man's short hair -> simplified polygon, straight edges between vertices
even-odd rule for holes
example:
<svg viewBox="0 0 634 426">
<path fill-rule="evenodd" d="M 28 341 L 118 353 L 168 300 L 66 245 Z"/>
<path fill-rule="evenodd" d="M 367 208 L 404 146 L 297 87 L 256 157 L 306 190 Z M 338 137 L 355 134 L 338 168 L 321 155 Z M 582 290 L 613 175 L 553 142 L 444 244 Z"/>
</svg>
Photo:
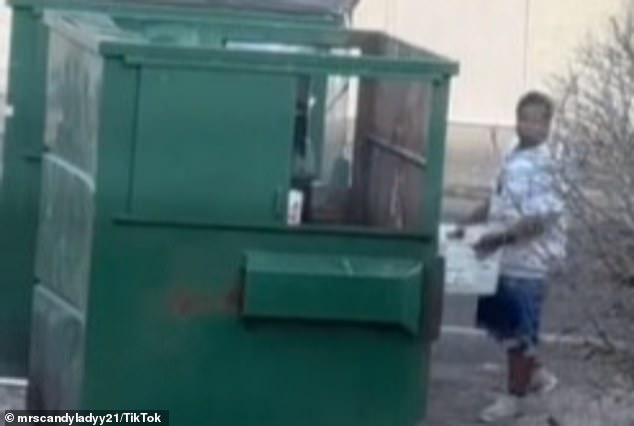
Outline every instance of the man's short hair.
<svg viewBox="0 0 634 426">
<path fill-rule="evenodd" d="M 517 105 L 516 114 L 519 116 L 520 111 L 524 108 L 529 105 L 539 105 L 544 107 L 548 120 L 551 120 L 553 116 L 554 110 L 553 102 L 549 96 L 541 92 L 537 91 L 530 91 L 521 97 Z"/>
</svg>

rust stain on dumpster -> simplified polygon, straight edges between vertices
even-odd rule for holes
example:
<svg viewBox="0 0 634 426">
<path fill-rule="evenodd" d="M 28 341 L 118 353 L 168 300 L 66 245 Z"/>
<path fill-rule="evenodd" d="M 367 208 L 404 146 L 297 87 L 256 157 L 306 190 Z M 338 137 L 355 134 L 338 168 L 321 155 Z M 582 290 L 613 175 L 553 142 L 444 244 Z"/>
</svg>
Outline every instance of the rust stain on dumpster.
<svg viewBox="0 0 634 426">
<path fill-rule="evenodd" d="M 188 318 L 220 313 L 227 314 L 237 314 L 241 308 L 242 300 L 242 288 L 239 286 L 233 286 L 225 292 L 216 294 L 187 289 L 179 290 L 173 293 L 169 298 L 169 310 L 173 316 L 181 318 Z"/>
</svg>

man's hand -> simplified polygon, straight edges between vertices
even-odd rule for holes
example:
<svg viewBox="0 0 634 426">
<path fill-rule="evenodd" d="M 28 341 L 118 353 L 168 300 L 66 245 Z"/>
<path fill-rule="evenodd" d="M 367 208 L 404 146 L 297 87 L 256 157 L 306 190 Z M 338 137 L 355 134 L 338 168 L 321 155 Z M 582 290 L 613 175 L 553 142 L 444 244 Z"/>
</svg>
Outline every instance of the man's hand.
<svg viewBox="0 0 634 426">
<path fill-rule="evenodd" d="M 504 245 L 507 240 L 506 234 L 498 233 L 492 233 L 483 235 L 477 243 L 473 247 L 479 260 L 482 260 L 488 257 L 494 253 L 498 250 Z"/>
<path fill-rule="evenodd" d="M 466 233 L 466 232 L 464 228 L 465 227 L 459 226 L 454 229 L 454 230 L 447 233 L 447 238 L 452 239 L 459 239 L 459 240 L 464 238 Z"/>
</svg>

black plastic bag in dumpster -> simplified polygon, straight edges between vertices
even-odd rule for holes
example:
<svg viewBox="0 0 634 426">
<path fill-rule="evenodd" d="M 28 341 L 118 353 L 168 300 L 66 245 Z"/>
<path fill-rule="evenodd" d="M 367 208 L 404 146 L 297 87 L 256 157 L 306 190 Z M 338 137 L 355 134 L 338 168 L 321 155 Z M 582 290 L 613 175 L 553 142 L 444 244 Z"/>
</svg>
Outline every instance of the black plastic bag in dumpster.
<svg viewBox="0 0 634 426">
<path fill-rule="evenodd" d="M 276 11 L 297 13 L 328 14 L 345 15 L 352 11 L 356 6 L 360 0 L 113 0 L 119 2 L 159 4 L 185 5 L 198 6 L 219 6 L 231 8 L 248 9 L 267 11 Z"/>
</svg>

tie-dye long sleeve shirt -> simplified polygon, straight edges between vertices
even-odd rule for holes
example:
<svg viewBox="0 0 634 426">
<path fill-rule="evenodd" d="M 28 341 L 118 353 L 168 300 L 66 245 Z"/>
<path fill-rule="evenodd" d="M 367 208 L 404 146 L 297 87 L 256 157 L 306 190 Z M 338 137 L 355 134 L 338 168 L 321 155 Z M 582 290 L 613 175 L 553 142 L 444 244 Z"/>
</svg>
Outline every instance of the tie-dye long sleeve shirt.
<svg viewBox="0 0 634 426">
<path fill-rule="evenodd" d="M 533 148 L 523 149 L 514 149 L 505 156 L 504 162 L 493 192 L 489 217 L 491 223 L 506 226 L 512 225 L 522 218 L 538 216 L 547 219 L 547 225 L 544 233 L 535 238 L 504 247 L 501 259 L 501 273 L 508 276 L 537 278 L 546 276 L 554 262 L 560 261 L 565 257 L 566 251 L 565 222 L 565 205 L 560 189 L 556 184 L 556 162 L 546 143 Z"/>
</svg>

